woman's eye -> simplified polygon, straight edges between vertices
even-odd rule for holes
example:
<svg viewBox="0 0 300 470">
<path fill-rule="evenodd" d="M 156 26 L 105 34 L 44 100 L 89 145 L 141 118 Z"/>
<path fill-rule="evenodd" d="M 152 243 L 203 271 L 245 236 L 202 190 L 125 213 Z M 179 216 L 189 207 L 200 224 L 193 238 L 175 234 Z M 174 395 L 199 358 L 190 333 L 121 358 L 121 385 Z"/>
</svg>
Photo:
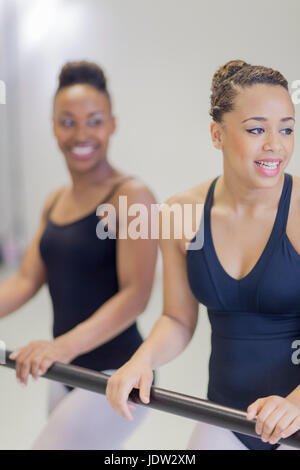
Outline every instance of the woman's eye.
<svg viewBox="0 0 300 470">
<path fill-rule="evenodd" d="M 61 125 L 65 127 L 72 127 L 74 125 L 74 121 L 70 119 L 66 119 L 62 121 L 61 120 Z"/>
<path fill-rule="evenodd" d="M 98 126 L 104 123 L 103 122 L 103 121 L 99 119 L 92 119 L 94 120 L 89 120 L 88 123 L 89 126 L 93 127 Z"/>
<path fill-rule="evenodd" d="M 286 128 L 281 131 L 286 135 L 290 135 L 294 132 L 293 129 L 289 128 Z"/>
<path fill-rule="evenodd" d="M 252 134 L 256 134 L 257 135 L 262 133 L 263 131 L 264 133 L 264 129 L 260 128 L 255 128 L 253 129 L 247 129 L 247 132 Z"/>
</svg>

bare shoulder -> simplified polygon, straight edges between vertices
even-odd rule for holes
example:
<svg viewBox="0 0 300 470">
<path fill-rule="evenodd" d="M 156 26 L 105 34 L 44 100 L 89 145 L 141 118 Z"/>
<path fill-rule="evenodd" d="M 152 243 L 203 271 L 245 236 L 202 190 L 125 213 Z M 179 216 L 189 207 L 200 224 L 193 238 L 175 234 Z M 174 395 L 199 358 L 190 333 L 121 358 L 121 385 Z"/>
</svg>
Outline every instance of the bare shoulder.
<svg viewBox="0 0 300 470">
<path fill-rule="evenodd" d="M 293 187 L 292 185 L 291 205 L 290 212 L 292 215 L 293 213 L 296 218 L 298 222 L 299 219 L 300 213 L 300 177 L 299 177 L 292 175 Z M 293 214 L 291 218 L 290 216 L 290 220 L 293 219 Z"/>
<path fill-rule="evenodd" d="M 293 189 L 297 192 L 295 193 L 300 194 L 300 177 L 293 175 L 292 174 L 293 184 Z"/>
<path fill-rule="evenodd" d="M 47 213 L 50 209 L 53 204 L 59 195 L 64 191 L 66 187 L 64 186 L 60 186 L 62 187 L 57 188 L 50 192 L 46 198 L 43 208 L 43 215 Z"/>
<path fill-rule="evenodd" d="M 142 181 L 137 178 L 131 178 L 121 183 L 117 189 L 114 195 L 118 197 L 121 196 L 127 196 L 128 200 L 133 203 L 157 203 L 154 195 L 150 188 Z"/>
<path fill-rule="evenodd" d="M 204 204 L 209 187 L 213 180 L 214 179 L 209 179 L 211 180 L 206 181 L 183 192 L 177 194 L 169 198 L 165 203 L 165 204 L 169 205 L 178 204 L 182 205 L 187 204 Z"/>
<path fill-rule="evenodd" d="M 300 177 L 292 175 L 292 183 L 293 181 L 292 189 L 291 202 L 292 210 L 295 210 L 296 213 L 300 213 Z"/>
<path fill-rule="evenodd" d="M 161 232 L 161 247 L 166 250 L 170 249 L 172 246 L 181 252 L 181 255 L 186 256 L 187 246 L 194 237 L 199 228 L 203 212 L 204 205 L 208 189 L 213 179 L 211 179 L 196 186 L 186 191 L 177 194 L 169 198 L 163 205 L 161 209 L 161 216 L 160 220 Z M 162 234 L 162 227 L 164 227 L 167 223 L 170 231 L 170 236 L 165 242 Z M 170 225 L 169 218 L 170 209 L 174 214 L 173 223 Z M 188 211 L 186 212 L 187 206 L 190 206 Z"/>
</svg>

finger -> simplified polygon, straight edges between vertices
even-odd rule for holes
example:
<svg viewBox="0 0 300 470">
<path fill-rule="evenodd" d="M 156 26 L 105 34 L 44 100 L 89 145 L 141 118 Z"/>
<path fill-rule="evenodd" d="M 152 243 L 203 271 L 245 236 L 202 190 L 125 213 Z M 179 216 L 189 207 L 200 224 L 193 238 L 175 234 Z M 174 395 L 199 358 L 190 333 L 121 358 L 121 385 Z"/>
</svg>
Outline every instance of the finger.
<svg viewBox="0 0 300 470">
<path fill-rule="evenodd" d="M 16 360 L 18 356 L 27 348 L 25 347 L 26 348 L 21 348 L 16 350 L 10 354 L 9 358 L 15 360 Z M 15 368 L 17 381 L 20 382 L 19 376 L 18 371 L 19 373 L 19 366 L 17 361 L 16 361 Z"/>
<path fill-rule="evenodd" d="M 33 346 L 27 346 L 21 350 L 16 360 L 16 374 L 17 378 L 21 383 L 25 383 L 23 379 L 23 375 L 24 373 L 26 377 L 26 371 L 28 367 L 28 364 L 26 367 L 26 362 L 27 358 L 31 355 L 33 348 Z"/>
<path fill-rule="evenodd" d="M 251 420 L 255 418 L 255 417 L 261 409 L 263 405 L 264 399 L 258 399 L 250 405 L 249 406 L 247 410 L 247 414 L 246 418 L 249 420 Z"/>
<path fill-rule="evenodd" d="M 37 356 L 38 353 L 35 348 L 31 353 L 26 356 L 26 357 L 22 362 L 20 369 L 20 380 L 27 385 L 28 381 L 29 374 L 32 373 L 32 367 L 36 360 Z"/>
<path fill-rule="evenodd" d="M 107 386 L 106 392 L 106 396 L 108 401 L 113 408 L 120 414 L 124 417 L 132 421 L 133 417 L 131 413 L 127 402 L 129 394 L 133 388 L 134 384 L 129 382 L 129 383 L 117 377 L 109 379 Z"/>
<path fill-rule="evenodd" d="M 279 440 L 280 436 L 280 432 L 278 435 L 276 429 L 277 428 L 278 430 L 278 424 L 286 412 L 286 406 L 277 406 L 274 411 L 270 414 L 266 420 L 264 421 L 261 434 L 261 439 L 265 442 L 270 441 L 271 444 L 275 443 Z M 271 440 L 273 441 L 275 442 L 271 442 Z"/>
<path fill-rule="evenodd" d="M 263 406 L 259 412 L 257 416 L 256 425 L 255 427 L 256 433 L 260 435 L 263 431 L 264 423 L 271 413 L 277 408 L 277 404 L 275 400 L 270 399 L 265 401 Z"/>
<path fill-rule="evenodd" d="M 21 351 L 22 350 L 16 350 L 12 352 L 9 356 L 10 359 L 15 360 L 18 355 Z"/>
<path fill-rule="evenodd" d="M 143 403 L 148 404 L 150 401 L 150 391 L 153 380 L 153 373 L 149 374 L 145 374 L 141 376 L 139 387 L 140 391 L 139 394 L 140 398 Z"/>
<path fill-rule="evenodd" d="M 31 372 L 33 379 L 37 380 L 38 378 L 41 374 L 39 373 L 42 361 L 43 361 L 43 356 L 41 355 L 34 357 L 31 363 Z"/>
<path fill-rule="evenodd" d="M 272 445 L 276 443 L 282 438 L 282 434 L 286 429 L 292 422 L 296 416 L 295 411 L 291 416 L 291 413 L 287 411 L 277 423 L 270 437 L 269 441 Z"/>
<path fill-rule="evenodd" d="M 132 413 L 131 415 L 128 399 L 129 396 L 134 387 L 134 383 L 130 383 L 125 385 L 125 386 L 121 384 L 118 388 L 117 394 L 116 394 L 115 398 L 115 402 L 117 405 L 117 411 L 124 417 L 130 420 L 131 421 L 134 419 Z"/>
<path fill-rule="evenodd" d="M 287 426 L 281 434 L 281 438 L 286 438 L 290 436 L 296 432 L 300 429 L 300 416 L 298 413 L 297 415 L 293 421 Z"/>
<path fill-rule="evenodd" d="M 49 369 L 54 362 L 54 359 L 46 356 L 46 357 L 43 358 L 39 366 L 38 375 L 42 375 L 46 373 L 48 369 Z"/>
<path fill-rule="evenodd" d="M 26 385 L 27 385 L 28 380 L 28 376 L 30 372 L 31 364 L 30 366 L 30 361 L 27 359 L 25 359 L 20 366 L 19 373 L 19 378 L 21 382 L 22 383 Z"/>
<path fill-rule="evenodd" d="M 129 402 L 128 405 L 129 409 L 134 410 L 136 410 L 136 405 L 134 405 L 134 404 Z"/>
</svg>

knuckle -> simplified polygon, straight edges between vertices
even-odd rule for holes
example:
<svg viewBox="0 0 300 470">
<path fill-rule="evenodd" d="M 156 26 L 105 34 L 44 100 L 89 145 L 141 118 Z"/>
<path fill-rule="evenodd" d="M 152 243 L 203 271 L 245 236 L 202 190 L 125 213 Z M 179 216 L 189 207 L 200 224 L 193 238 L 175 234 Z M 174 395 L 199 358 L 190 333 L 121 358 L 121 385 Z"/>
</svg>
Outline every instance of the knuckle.
<svg viewBox="0 0 300 470">
<path fill-rule="evenodd" d="M 152 380 L 153 378 L 153 372 L 151 371 L 147 371 L 146 373 L 145 371 L 144 377 L 145 375 L 146 379 Z"/>
<path fill-rule="evenodd" d="M 300 413 L 295 419 L 294 421 L 297 425 L 300 424 Z"/>
<path fill-rule="evenodd" d="M 264 433 L 268 433 L 269 434 L 271 432 L 272 428 L 268 422 L 267 421 L 264 425 Z"/>
<path fill-rule="evenodd" d="M 276 395 L 273 395 L 272 398 L 275 403 L 279 403 L 285 400 L 281 397 Z"/>
<path fill-rule="evenodd" d="M 284 431 L 285 427 L 281 424 L 278 424 L 275 429 L 274 434 L 280 434 Z"/>
</svg>

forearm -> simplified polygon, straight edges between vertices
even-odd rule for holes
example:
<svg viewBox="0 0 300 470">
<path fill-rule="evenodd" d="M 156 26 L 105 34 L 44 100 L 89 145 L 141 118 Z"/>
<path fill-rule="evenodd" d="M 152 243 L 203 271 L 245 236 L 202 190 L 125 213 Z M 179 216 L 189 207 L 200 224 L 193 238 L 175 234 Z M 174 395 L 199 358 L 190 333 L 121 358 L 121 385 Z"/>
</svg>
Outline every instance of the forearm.
<svg viewBox="0 0 300 470">
<path fill-rule="evenodd" d="M 144 311 L 146 304 L 145 298 L 142 298 L 135 289 L 129 287 L 123 289 L 111 298 L 103 305 L 87 320 L 81 323 L 58 339 L 64 342 L 70 350 L 73 358 L 88 352 L 96 348 L 113 339 L 135 322 L 138 315 Z"/>
<path fill-rule="evenodd" d="M 25 278 L 21 276 L 18 272 L 0 284 L 0 319 L 11 313 L 19 308 L 24 304 L 35 294 L 36 290 L 31 282 Z"/>
<path fill-rule="evenodd" d="M 154 370 L 177 357 L 186 347 L 190 341 L 194 333 L 188 327 L 171 317 L 166 315 L 162 315 L 154 326 L 149 336 L 143 343 L 133 356 L 133 359 L 141 360 L 145 360 L 149 362 L 151 368 Z"/>
</svg>

